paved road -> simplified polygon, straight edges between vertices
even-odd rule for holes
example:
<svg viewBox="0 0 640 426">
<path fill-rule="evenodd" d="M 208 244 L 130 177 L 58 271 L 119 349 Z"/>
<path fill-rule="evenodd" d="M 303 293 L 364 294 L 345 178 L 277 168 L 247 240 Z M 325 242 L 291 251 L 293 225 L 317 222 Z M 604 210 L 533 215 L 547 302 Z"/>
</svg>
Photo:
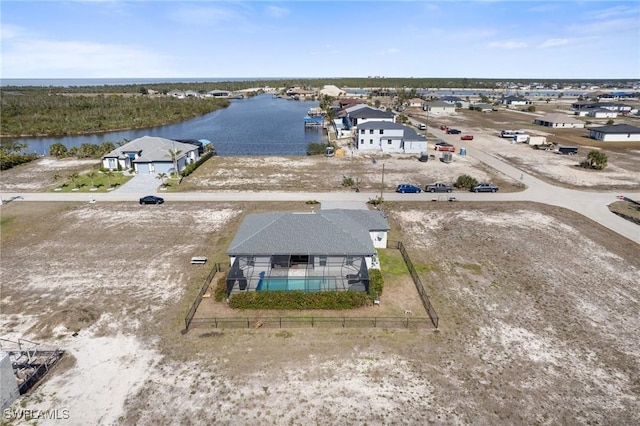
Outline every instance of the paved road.
<svg viewBox="0 0 640 426">
<path fill-rule="evenodd" d="M 636 243 L 640 243 L 640 227 L 611 213 L 606 206 L 617 200 L 618 192 L 590 192 L 557 187 L 544 182 L 501 160 L 473 147 L 467 147 L 467 154 L 512 178 L 518 180 L 522 177 L 522 181 L 527 187 L 524 191 L 512 193 L 484 193 L 456 192 L 452 194 L 458 201 L 524 201 L 535 202 L 562 207 L 579 213 L 610 229 Z M 303 201 L 314 200 L 333 207 L 355 208 L 380 195 L 380 192 L 361 192 L 357 193 L 350 191 L 316 193 L 300 192 L 213 192 L 167 193 L 161 194 L 167 202 L 193 201 Z M 1 200 L 8 200 L 13 197 L 21 196 L 23 201 L 90 201 L 93 197 L 97 202 L 112 201 L 131 201 L 138 202 L 139 198 L 151 192 L 135 192 L 138 187 L 125 189 L 126 185 L 121 189 L 108 193 L 8 193 L 0 194 Z M 388 201 L 428 201 L 442 198 L 437 194 L 424 193 L 418 194 L 398 194 L 390 191 L 383 194 L 383 198 Z M 447 135 L 438 129 L 428 129 L 431 133 L 451 142 L 459 142 L 454 135 Z M 640 193 L 625 193 L 624 195 L 635 200 L 640 200 Z M 142 183 L 141 188 L 146 188 L 150 181 Z"/>
</svg>

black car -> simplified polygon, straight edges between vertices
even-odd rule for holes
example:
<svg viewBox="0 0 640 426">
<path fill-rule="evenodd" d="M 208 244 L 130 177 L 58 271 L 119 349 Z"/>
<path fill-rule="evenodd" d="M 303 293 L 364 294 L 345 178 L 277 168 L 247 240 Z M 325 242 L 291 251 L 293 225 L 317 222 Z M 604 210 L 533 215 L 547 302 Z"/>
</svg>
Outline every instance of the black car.
<svg viewBox="0 0 640 426">
<path fill-rule="evenodd" d="M 480 183 L 471 188 L 471 191 L 476 192 L 494 192 L 494 193 L 498 191 L 498 186 L 493 184 L 487 183 Z"/>
<path fill-rule="evenodd" d="M 451 128 L 453 129 L 449 129 L 445 132 L 448 134 L 460 134 L 461 132 L 460 130 L 456 129 Z"/>
<path fill-rule="evenodd" d="M 164 203 L 164 199 L 160 197 L 151 195 L 140 198 L 139 203 L 142 204 L 162 204 Z"/>
</svg>

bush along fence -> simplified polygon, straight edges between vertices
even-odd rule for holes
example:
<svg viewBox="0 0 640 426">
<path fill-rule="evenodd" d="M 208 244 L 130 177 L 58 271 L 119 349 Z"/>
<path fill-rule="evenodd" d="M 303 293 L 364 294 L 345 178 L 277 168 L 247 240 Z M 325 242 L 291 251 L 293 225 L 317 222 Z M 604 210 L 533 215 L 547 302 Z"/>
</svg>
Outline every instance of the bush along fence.
<svg viewBox="0 0 640 426">
<path fill-rule="evenodd" d="M 216 273 L 223 271 L 223 265 L 219 263 L 215 263 L 212 269 L 209 273 L 205 279 L 201 288 L 194 301 L 185 318 L 185 329 L 183 330 L 183 334 L 188 331 L 194 316 L 201 301 L 204 295 L 207 291 L 209 287 L 212 280 Z"/>
<path fill-rule="evenodd" d="M 230 317 L 210 318 L 193 318 L 190 327 L 208 327 L 224 329 L 245 329 L 250 328 L 254 329 L 261 328 L 275 329 L 290 328 L 334 328 L 338 327 L 347 328 L 396 328 L 419 329 L 432 329 L 432 321 L 426 317 L 419 318 L 399 317 L 263 317 L 256 317 L 234 318 Z"/>
<path fill-rule="evenodd" d="M 413 280 L 424 307 L 435 327 L 438 328 L 439 317 L 438 316 L 430 302 L 429 298 L 424 287 L 402 242 L 398 241 L 394 242 L 389 241 L 388 246 L 390 248 L 397 248 L 401 254 Z"/>
</svg>

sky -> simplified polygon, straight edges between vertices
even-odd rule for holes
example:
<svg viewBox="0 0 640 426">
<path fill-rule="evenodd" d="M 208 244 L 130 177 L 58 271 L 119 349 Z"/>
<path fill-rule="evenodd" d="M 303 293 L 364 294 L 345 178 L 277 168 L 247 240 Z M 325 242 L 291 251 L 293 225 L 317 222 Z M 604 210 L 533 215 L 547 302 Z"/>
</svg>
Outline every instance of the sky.
<svg viewBox="0 0 640 426">
<path fill-rule="evenodd" d="M 0 78 L 316 78 L 382 76 L 386 77 L 540 79 L 640 79 L 640 1 L 549 0 L 529 1 L 476 0 L 472 1 L 152 1 L 67 0 L 59 1 L 2 0 L 0 4 Z"/>
</svg>

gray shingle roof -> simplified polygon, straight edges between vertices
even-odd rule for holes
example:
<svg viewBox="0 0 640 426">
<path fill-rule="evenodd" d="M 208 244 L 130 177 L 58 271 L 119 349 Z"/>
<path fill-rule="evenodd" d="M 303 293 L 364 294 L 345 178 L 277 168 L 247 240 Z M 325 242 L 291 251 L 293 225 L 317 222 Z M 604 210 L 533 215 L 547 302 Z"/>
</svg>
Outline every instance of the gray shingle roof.
<svg viewBox="0 0 640 426">
<path fill-rule="evenodd" d="M 372 108 L 368 107 L 363 107 L 365 108 L 360 108 L 354 111 L 349 112 L 349 116 L 353 118 L 360 118 L 364 119 L 371 118 L 392 118 L 395 116 L 393 113 Z"/>
<path fill-rule="evenodd" d="M 627 133 L 640 134 L 640 127 L 635 126 L 631 125 L 622 124 L 620 125 L 613 125 L 596 127 L 592 127 L 588 130 L 592 131 L 611 134 L 623 134 Z"/>
<path fill-rule="evenodd" d="M 362 124 L 358 124 L 357 128 L 360 129 L 405 129 L 408 127 L 397 123 L 384 121 L 370 121 Z"/>
<path fill-rule="evenodd" d="M 227 255 L 290 254 L 345 255 L 372 255 L 376 252 L 368 232 L 388 230 L 390 226 L 379 211 L 323 210 L 314 213 L 275 212 L 259 214 L 250 214 L 245 217 L 227 251 Z"/>
<path fill-rule="evenodd" d="M 131 152 L 142 153 L 139 159 L 134 160 L 134 162 L 163 162 L 172 161 L 169 151 L 174 149 L 182 152 L 177 159 L 183 158 L 189 151 L 198 150 L 198 146 L 192 144 L 179 142 L 159 137 L 143 136 L 117 148 L 103 157 L 106 158 L 122 158 L 126 156 L 125 153 Z"/>
</svg>

